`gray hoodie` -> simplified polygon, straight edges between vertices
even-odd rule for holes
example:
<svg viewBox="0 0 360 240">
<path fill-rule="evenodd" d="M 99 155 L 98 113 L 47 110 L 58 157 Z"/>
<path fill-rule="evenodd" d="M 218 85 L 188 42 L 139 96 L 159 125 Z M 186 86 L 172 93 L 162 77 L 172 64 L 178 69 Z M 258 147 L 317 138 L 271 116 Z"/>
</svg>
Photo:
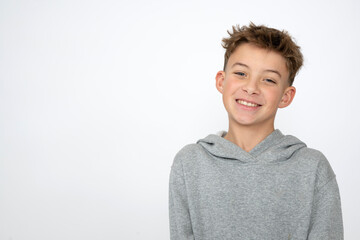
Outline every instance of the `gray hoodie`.
<svg viewBox="0 0 360 240">
<path fill-rule="evenodd" d="M 245 151 L 233 143 L 218 135 L 210 135 L 194 144 L 187 145 L 175 156 L 170 175 L 169 197 L 170 231 L 172 240 L 184 239 L 209 240 L 232 239 L 280 240 L 284 239 L 321 240 L 334 240 L 343 239 L 343 227 L 339 192 L 334 172 L 323 154 L 316 150 L 307 148 L 305 144 L 296 138 L 288 135 L 284 136 L 279 130 L 276 130 L 249 152 Z"/>
</svg>

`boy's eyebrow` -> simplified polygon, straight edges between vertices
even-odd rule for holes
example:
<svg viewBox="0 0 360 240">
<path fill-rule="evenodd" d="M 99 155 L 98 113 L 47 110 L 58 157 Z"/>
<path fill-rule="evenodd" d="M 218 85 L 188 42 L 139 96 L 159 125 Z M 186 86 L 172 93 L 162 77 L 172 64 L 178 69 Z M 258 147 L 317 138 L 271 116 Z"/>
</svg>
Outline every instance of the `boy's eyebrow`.
<svg viewBox="0 0 360 240">
<path fill-rule="evenodd" d="M 276 74 L 279 75 L 280 79 L 282 77 L 279 71 L 271 69 L 268 69 L 263 72 L 271 72 Z M 233 67 L 237 65 L 247 67 L 245 68 L 249 68 L 249 66 L 243 63 L 239 62 L 235 62 L 232 66 Z"/>
<path fill-rule="evenodd" d="M 240 62 L 236 62 L 231 66 L 234 67 L 236 65 L 243 66 L 249 68 L 249 66 L 247 66 L 247 65 Z"/>
<path fill-rule="evenodd" d="M 267 72 L 272 72 L 278 75 L 279 75 L 280 79 L 282 77 L 280 73 L 281 72 L 276 71 L 278 70 L 276 70 L 268 69 L 264 71 Z"/>
</svg>

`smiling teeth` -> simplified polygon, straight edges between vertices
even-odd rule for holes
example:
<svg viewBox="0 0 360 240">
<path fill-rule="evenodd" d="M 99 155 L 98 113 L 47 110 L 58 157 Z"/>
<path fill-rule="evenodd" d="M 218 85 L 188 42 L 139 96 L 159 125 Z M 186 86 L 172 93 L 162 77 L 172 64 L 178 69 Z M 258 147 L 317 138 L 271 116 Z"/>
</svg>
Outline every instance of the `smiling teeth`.
<svg viewBox="0 0 360 240">
<path fill-rule="evenodd" d="M 257 104 L 251 103 L 241 100 L 237 100 L 238 103 L 246 106 L 255 107 L 260 106 Z"/>
</svg>

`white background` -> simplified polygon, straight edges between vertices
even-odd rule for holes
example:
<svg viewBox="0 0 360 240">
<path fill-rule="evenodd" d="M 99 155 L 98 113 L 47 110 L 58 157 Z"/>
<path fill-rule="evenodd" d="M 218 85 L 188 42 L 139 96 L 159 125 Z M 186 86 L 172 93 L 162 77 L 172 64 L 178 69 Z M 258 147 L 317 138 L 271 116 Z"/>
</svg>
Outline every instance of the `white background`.
<svg viewBox="0 0 360 240">
<path fill-rule="evenodd" d="M 284 133 L 294 135 L 325 154 L 336 172 L 341 194 L 346 239 L 359 239 L 360 167 L 359 123 L 360 51 L 360 4 L 357 0 L 284 1 L 167 1 L 163 0 L 141 1 L 119 0 L 10 1 L 0 0 L 0 240 L 129 239 L 169 239 L 168 214 L 168 178 L 174 155 L 183 146 L 218 131 L 227 129 L 227 116 L 222 104 L 221 97 L 215 88 L 215 73 L 222 68 L 224 51 L 220 44 L 228 29 L 235 24 L 245 25 L 251 22 L 288 30 L 302 48 L 305 59 L 305 65 L 296 79 L 297 94 L 292 105 L 279 111 L 276 126 Z"/>
</svg>

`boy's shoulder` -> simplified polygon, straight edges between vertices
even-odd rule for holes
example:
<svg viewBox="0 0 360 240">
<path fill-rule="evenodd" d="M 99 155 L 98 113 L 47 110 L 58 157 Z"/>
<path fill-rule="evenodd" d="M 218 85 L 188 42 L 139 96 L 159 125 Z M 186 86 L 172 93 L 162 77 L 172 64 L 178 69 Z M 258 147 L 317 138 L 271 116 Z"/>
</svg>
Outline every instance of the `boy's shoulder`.
<svg viewBox="0 0 360 240">
<path fill-rule="evenodd" d="M 308 165 L 308 169 L 312 169 L 316 171 L 316 174 L 319 180 L 324 179 L 324 180 L 329 179 L 335 177 L 335 175 L 327 158 L 320 150 L 308 147 L 305 143 L 305 147 L 298 149 L 299 150 L 294 153 L 294 156 L 298 162 L 304 165 Z M 303 142 L 296 137 L 291 135 L 285 135 L 285 138 L 291 139 L 297 139 L 297 141 Z"/>
<path fill-rule="evenodd" d="M 192 143 L 186 145 L 179 150 L 175 156 L 174 161 L 174 165 L 176 161 L 177 162 L 184 162 L 191 161 L 197 157 L 201 151 L 203 151 L 202 147 L 198 144 L 196 143 Z"/>
<path fill-rule="evenodd" d="M 309 147 L 304 143 L 304 147 L 300 148 L 296 151 L 294 153 L 292 157 L 293 161 L 297 163 L 296 165 L 300 171 L 303 171 L 305 175 L 309 173 L 313 173 L 315 177 L 315 184 L 317 190 L 321 189 L 327 183 L 336 177 L 336 176 L 327 158 L 320 150 Z M 303 142 L 293 135 L 284 135 L 284 141 L 288 141 Z"/>
<path fill-rule="evenodd" d="M 206 137 L 199 139 L 195 142 L 186 145 L 179 150 L 175 156 L 174 160 L 174 164 L 176 162 L 188 162 L 195 161 L 200 158 L 204 157 L 204 155 L 202 155 L 207 153 L 206 149 L 198 142 L 205 141 L 212 140 L 220 138 L 224 135 L 225 131 L 217 131 L 219 132 L 208 134 Z M 209 143 L 210 144 L 212 144 L 211 141 L 207 143 Z"/>
<path fill-rule="evenodd" d="M 306 147 L 306 148 L 300 150 L 299 154 L 301 155 L 300 159 L 305 163 L 307 163 L 313 165 L 316 172 L 317 189 L 318 188 L 319 189 L 332 179 L 336 177 L 336 176 L 330 164 L 330 163 L 324 154 L 320 151 L 316 149 Z"/>
<path fill-rule="evenodd" d="M 299 149 L 298 153 L 296 154 L 299 154 L 301 158 L 302 159 L 318 164 L 323 164 L 327 162 L 329 162 L 328 161 L 324 154 L 319 150 L 306 146 L 306 147 Z"/>
</svg>

